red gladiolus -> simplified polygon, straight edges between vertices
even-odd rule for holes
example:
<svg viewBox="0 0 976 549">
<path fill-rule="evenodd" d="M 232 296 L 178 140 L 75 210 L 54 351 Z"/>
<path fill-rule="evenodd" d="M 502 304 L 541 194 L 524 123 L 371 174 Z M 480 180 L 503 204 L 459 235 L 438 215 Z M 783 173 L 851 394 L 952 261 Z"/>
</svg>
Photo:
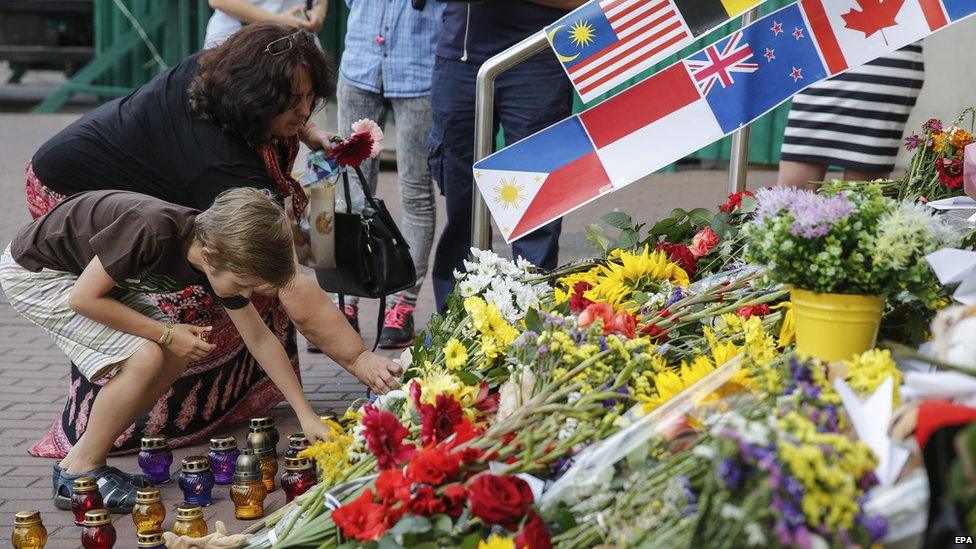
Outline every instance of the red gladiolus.
<svg viewBox="0 0 976 549">
<path fill-rule="evenodd" d="M 770 308 L 768 304 L 759 304 L 757 305 L 741 307 L 736 312 L 737 315 L 747 320 L 753 316 L 764 316 L 770 314 Z"/>
<path fill-rule="evenodd" d="M 393 523 L 400 519 L 389 513 L 385 505 L 373 503 L 373 496 L 371 490 L 367 489 L 355 500 L 333 511 L 331 516 L 336 525 L 340 527 L 344 536 L 362 541 L 374 541 L 380 539 Z"/>
<path fill-rule="evenodd" d="M 536 513 L 531 512 L 528 519 L 522 529 L 514 539 L 516 549 L 552 549 L 552 545 L 550 535 L 548 530 L 541 518 Z"/>
<path fill-rule="evenodd" d="M 444 512 L 456 520 L 463 512 L 467 498 L 467 491 L 461 484 L 450 484 L 443 489 L 443 499 L 445 508 Z"/>
<path fill-rule="evenodd" d="M 373 140 L 371 136 L 368 132 L 360 132 L 352 135 L 344 140 L 333 143 L 328 153 L 330 157 L 334 158 L 339 166 L 346 167 L 357 167 L 370 156 L 373 146 Z"/>
<path fill-rule="evenodd" d="M 730 213 L 740 207 L 744 196 L 754 197 L 754 193 L 745 189 L 744 191 L 740 191 L 729 194 L 728 199 L 726 203 L 718 207 L 719 211 Z"/>
<path fill-rule="evenodd" d="M 652 339 L 656 339 L 660 341 L 667 341 L 668 337 L 664 330 L 660 328 L 655 324 L 649 324 L 645 326 L 639 331 L 643 334 L 649 335 Z"/>
<path fill-rule="evenodd" d="M 433 487 L 425 484 L 421 484 L 413 486 L 411 499 L 408 505 L 409 511 L 414 514 L 422 516 L 431 516 L 436 514 L 445 512 L 446 508 L 444 502 L 437 495 Z"/>
<path fill-rule="evenodd" d="M 636 336 L 636 320 L 634 316 L 625 311 L 621 311 L 614 316 L 609 325 L 604 328 L 605 334 L 610 333 L 615 333 L 620 334 L 632 339 Z"/>
<path fill-rule="evenodd" d="M 407 464 L 404 475 L 407 480 L 413 483 L 420 483 L 438 486 L 449 480 L 453 480 L 457 478 L 460 472 L 460 457 L 436 447 L 429 447 L 421 451 Z"/>
<path fill-rule="evenodd" d="M 584 297 L 585 292 L 593 287 L 590 283 L 584 281 L 580 281 L 573 285 L 573 292 L 570 298 L 570 311 L 573 313 L 579 313 L 595 302 Z"/>
<path fill-rule="evenodd" d="M 935 167 L 938 174 L 940 183 L 951 189 L 957 189 L 961 187 L 963 183 L 963 163 L 961 159 L 955 159 L 941 158 L 936 160 Z"/>
<path fill-rule="evenodd" d="M 662 251 L 667 255 L 669 260 L 675 263 L 685 271 L 690 277 L 694 275 L 697 270 L 697 258 L 685 244 L 661 242 L 655 245 L 655 251 Z"/>
<path fill-rule="evenodd" d="M 516 531 L 521 520 L 525 516 L 534 500 L 532 492 L 528 484 L 522 479 L 512 476 L 498 476 L 487 473 L 483 473 L 475 478 L 468 488 L 468 501 L 471 514 L 492 525 L 497 524 L 511 531 Z"/>
<path fill-rule="evenodd" d="M 363 434 L 369 450 L 376 456 L 379 469 L 387 469 L 392 468 L 410 459 L 416 453 L 416 448 L 410 445 L 403 444 L 403 440 L 409 435 L 409 431 L 401 424 L 396 416 L 388 411 L 380 410 L 371 405 L 366 405 L 364 409 L 362 423 L 364 427 Z"/>
<path fill-rule="evenodd" d="M 719 243 L 719 238 L 718 236 L 711 227 L 705 227 L 694 236 L 692 245 L 689 249 L 694 256 L 699 258 L 707 255 L 712 248 Z"/>
<path fill-rule="evenodd" d="M 410 482 L 404 476 L 403 472 L 398 468 L 384 470 L 380 472 L 375 482 L 376 492 L 377 497 L 386 505 L 392 507 L 398 502 L 404 502 L 409 501 L 410 495 Z"/>
<path fill-rule="evenodd" d="M 578 323 L 579 327 L 584 329 L 588 327 L 598 319 L 602 320 L 604 328 L 610 325 L 613 319 L 614 313 L 613 309 L 608 303 L 593 303 L 585 308 L 578 318 Z"/>
</svg>

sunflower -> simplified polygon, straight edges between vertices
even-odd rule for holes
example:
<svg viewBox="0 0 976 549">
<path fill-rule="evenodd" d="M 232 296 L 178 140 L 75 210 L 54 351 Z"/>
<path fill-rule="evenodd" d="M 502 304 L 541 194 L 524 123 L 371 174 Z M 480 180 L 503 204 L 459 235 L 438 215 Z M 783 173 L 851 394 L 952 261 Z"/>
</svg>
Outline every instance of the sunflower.
<svg viewBox="0 0 976 549">
<path fill-rule="evenodd" d="M 687 273 L 675 263 L 669 260 L 663 251 L 652 251 L 646 245 L 640 254 L 614 248 L 608 256 L 606 263 L 582 273 L 578 273 L 561 278 L 558 285 L 557 302 L 566 300 L 572 295 L 574 286 L 579 282 L 587 282 L 591 287 L 583 295 L 587 300 L 610 304 L 616 311 L 625 310 L 634 313 L 640 308 L 633 302 L 633 293 L 638 292 L 655 292 L 660 288 L 660 283 L 667 280 L 676 285 L 686 286 L 690 283 Z"/>
</svg>

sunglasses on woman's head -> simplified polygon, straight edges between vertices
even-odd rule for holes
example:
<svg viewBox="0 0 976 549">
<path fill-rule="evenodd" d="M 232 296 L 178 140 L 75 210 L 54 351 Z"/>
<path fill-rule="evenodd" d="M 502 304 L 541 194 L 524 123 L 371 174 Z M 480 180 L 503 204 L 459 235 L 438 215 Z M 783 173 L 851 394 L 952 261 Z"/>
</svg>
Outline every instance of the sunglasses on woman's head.
<svg viewBox="0 0 976 549">
<path fill-rule="evenodd" d="M 310 42 L 314 42 L 314 36 L 309 32 L 305 30 L 299 30 L 293 34 L 274 40 L 267 45 L 264 51 L 273 56 L 282 54 L 292 50 L 293 48 L 302 46 Z"/>
</svg>

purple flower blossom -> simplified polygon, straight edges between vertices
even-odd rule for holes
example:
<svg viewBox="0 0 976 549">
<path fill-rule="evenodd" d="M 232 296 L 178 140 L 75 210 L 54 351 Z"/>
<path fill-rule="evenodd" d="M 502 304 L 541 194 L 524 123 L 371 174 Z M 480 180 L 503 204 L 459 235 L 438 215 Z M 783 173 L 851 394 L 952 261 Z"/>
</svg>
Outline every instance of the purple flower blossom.
<svg viewBox="0 0 976 549">
<path fill-rule="evenodd" d="M 762 226 L 764 222 L 770 218 L 785 212 L 793 217 L 791 231 L 792 235 L 810 239 L 825 236 L 835 224 L 847 218 L 853 210 L 854 205 L 843 193 L 833 196 L 820 195 L 809 191 L 780 187 L 760 190 L 757 194 L 757 206 L 754 216 L 758 226 Z"/>
<path fill-rule="evenodd" d="M 679 286 L 675 286 L 670 297 L 668 299 L 665 304 L 665 308 L 670 307 L 685 297 L 681 287 Z"/>
<path fill-rule="evenodd" d="M 729 490 L 737 490 L 742 482 L 744 474 L 742 468 L 733 460 L 729 458 L 725 458 L 718 463 L 717 474 Z"/>
<path fill-rule="evenodd" d="M 923 130 L 929 131 L 933 133 L 938 133 L 943 131 L 943 125 L 940 119 L 932 118 L 923 124 Z"/>
<path fill-rule="evenodd" d="M 921 144 L 923 140 L 922 136 L 914 133 L 905 138 L 905 146 L 907 150 L 911 151 L 917 149 Z"/>
<path fill-rule="evenodd" d="M 858 520 L 867 532 L 872 543 L 877 542 L 883 538 L 887 534 L 888 528 L 888 524 L 885 518 L 881 516 L 871 516 L 859 515 Z"/>
</svg>

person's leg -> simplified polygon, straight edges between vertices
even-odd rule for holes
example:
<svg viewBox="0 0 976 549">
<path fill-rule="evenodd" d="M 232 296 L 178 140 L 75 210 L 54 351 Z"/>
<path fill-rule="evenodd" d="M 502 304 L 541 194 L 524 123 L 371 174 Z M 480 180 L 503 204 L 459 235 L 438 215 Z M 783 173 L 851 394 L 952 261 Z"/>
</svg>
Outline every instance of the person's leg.
<svg viewBox="0 0 976 549">
<path fill-rule="evenodd" d="M 790 161 L 780 161 L 777 186 L 784 187 L 795 187 L 800 189 L 815 190 L 820 186 L 813 183 L 823 181 L 828 169 L 827 165 Z"/>
<path fill-rule="evenodd" d="M 572 91 L 571 86 L 562 68 L 551 56 L 537 56 L 500 76 L 496 88 L 496 109 L 503 128 L 506 144 L 511 144 L 568 117 L 572 110 Z M 561 232 L 561 218 L 536 230 L 513 243 L 512 248 L 514 257 L 522 257 L 540 268 L 553 269 L 557 266 L 559 237 Z"/>
<path fill-rule="evenodd" d="M 76 474 L 92 470 L 105 464 L 108 453 L 117 437 L 122 433 L 137 419 L 150 410 L 157 400 L 183 372 L 186 363 L 153 342 L 149 342 L 129 358 L 119 364 L 118 372 L 98 393 L 93 403 L 85 432 L 61 462 L 61 466 L 68 474 Z"/>
<path fill-rule="evenodd" d="M 850 168 L 846 168 L 844 171 L 843 177 L 845 181 L 872 181 L 878 179 L 886 179 L 890 177 L 890 172 L 884 172 L 880 173 L 876 172 L 869 172 Z"/>
<path fill-rule="evenodd" d="M 435 198 L 429 169 L 426 143 L 431 127 L 430 96 L 410 98 L 395 98 L 390 100 L 396 121 L 397 137 L 397 164 L 400 196 L 403 214 L 401 230 L 408 245 L 416 269 L 417 279 L 415 286 L 400 293 L 385 320 L 379 343 L 381 348 L 398 348 L 412 345 L 414 333 L 413 313 L 421 287 L 427 271 L 436 220 Z"/>
<path fill-rule="evenodd" d="M 471 205 L 474 182 L 472 176 L 475 84 L 478 66 L 438 57 L 434 68 L 431 100 L 432 124 L 428 145 L 431 174 L 445 198 L 446 221 L 436 247 L 431 273 L 438 311 L 444 312 L 448 296 L 453 292 L 455 285 L 454 270 L 463 270 L 463 261 L 468 255 L 471 244 Z"/>
</svg>

